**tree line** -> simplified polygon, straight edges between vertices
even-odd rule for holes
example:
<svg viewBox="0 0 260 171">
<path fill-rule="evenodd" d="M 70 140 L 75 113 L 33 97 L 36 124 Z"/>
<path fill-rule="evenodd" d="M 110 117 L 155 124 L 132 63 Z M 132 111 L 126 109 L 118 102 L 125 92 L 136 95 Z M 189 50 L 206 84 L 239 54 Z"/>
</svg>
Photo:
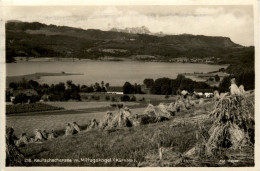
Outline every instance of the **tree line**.
<svg viewBox="0 0 260 171">
<path fill-rule="evenodd" d="M 186 90 L 191 93 L 193 93 L 194 89 L 208 89 L 212 88 L 216 89 L 216 87 L 212 87 L 207 84 L 204 82 L 197 82 L 185 77 L 184 75 L 179 74 L 176 79 L 172 79 L 168 78 L 165 77 L 154 80 L 152 78 L 148 78 L 144 79 L 143 83 L 146 87 L 150 89 L 150 93 L 152 94 L 163 95 L 175 95 L 181 90 Z M 123 93 L 126 94 L 143 94 L 142 90 L 141 85 L 137 84 L 132 85 L 131 83 L 127 82 L 126 81 L 123 87 Z"/>
<path fill-rule="evenodd" d="M 84 85 L 78 85 L 74 84 L 71 80 L 68 80 L 65 85 L 65 83 L 61 82 L 57 84 L 53 84 L 49 85 L 44 83 L 45 84 L 39 84 L 37 81 L 31 80 L 28 81 L 24 79 L 19 82 L 12 82 L 8 85 L 10 89 L 6 91 L 6 101 L 10 101 L 11 100 L 11 96 L 13 96 L 15 91 L 20 90 L 32 89 L 36 91 L 38 95 L 34 95 L 28 96 L 22 92 L 16 95 L 15 98 L 14 103 L 26 103 L 29 99 L 31 103 L 38 101 L 42 98 L 46 98 L 51 101 L 67 101 L 71 99 L 74 100 L 81 100 L 80 92 L 89 92 L 87 93 L 96 92 L 106 92 L 107 88 L 109 87 L 109 83 L 104 84 L 103 80 L 100 85 L 99 83 L 91 84 L 90 86 Z M 45 95 L 49 97 L 44 97 Z M 11 89 L 12 91 L 9 90 Z"/>
</svg>

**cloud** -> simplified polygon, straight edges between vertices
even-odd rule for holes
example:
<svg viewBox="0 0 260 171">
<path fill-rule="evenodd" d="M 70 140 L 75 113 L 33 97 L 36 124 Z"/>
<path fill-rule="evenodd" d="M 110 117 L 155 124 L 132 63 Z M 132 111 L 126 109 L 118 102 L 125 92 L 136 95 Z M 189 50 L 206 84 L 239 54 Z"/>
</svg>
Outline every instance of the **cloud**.
<svg viewBox="0 0 260 171">
<path fill-rule="evenodd" d="M 220 14 L 223 13 L 223 8 L 219 7 L 215 8 L 201 7 L 200 7 L 196 9 L 194 14 L 197 15 L 202 15 L 211 16 L 215 16 Z"/>
<path fill-rule="evenodd" d="M 115 7 L 109 8 L 109 7 L 104 10 L 97 11 L 87 19 L 88 27 L 97 28 L 104 30 L 108 30 L 114 27 L 120 28 L 131 27 L 135 27 L 146 26 L 153 32 L 157 32 L 162 31 L 168 34 L 182 34 L 184 33 L 200 35 L 219 36 L 230 37 L 234 42 L 245 45 L 253 45 L 253 20 L 251 17 L 241 10 L 237 10 L 237 9 L 226 12 L 223 7 L 217 8 L 206 8 L 200 7 L 195 10 L 191 16 L 190 12 L 180 14 L 162 15 L 149 15 L 140 13 L 132 10 L 126 11 L 121 10 Z"/>
</svg>

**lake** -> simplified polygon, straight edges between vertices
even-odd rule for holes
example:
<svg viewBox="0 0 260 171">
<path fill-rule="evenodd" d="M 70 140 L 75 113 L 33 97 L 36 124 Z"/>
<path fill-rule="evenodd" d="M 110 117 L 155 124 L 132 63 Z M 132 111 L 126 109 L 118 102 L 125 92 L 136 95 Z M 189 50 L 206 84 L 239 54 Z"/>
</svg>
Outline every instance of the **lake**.
<svg viewBox="0 0 260 171">
<path fill-rule="evenodd" d="M 117 62 L 113 61 L 85 61 L 69 62 L 55 61 L 53 62 L 30 62 L 10 63 L 6 64 L 7 71 L 6 74 L 8 76 L 16 76 L 29 74 L 33 74 L 37 72 L 59 73 L 63 72 L 68 73 L 82 73 L 83 75 L 55 76 L 48 76 L 42 77 L 37 81 L 41 83 L 46 83 L 50 84 L 54 83 L 65 82 L 68 80 L 72 80 L 75 84 L 84 84 L 88 85 L 103 81 L 106 83 L 109 82 L 111 86 L 122 86 L 127 80 L 131 83 L 142 83 L 145 78 L 151 78 L 155 79 L 163 77 L 174 78 L 180 73 L 207 72 L 213 71 L 217 70 L 221 68 L 227 68 L 223 65 L 214 65 L 191 63 L 178 63 L 156 62 L 125 61 L 121 61 Z"/>
</svg>

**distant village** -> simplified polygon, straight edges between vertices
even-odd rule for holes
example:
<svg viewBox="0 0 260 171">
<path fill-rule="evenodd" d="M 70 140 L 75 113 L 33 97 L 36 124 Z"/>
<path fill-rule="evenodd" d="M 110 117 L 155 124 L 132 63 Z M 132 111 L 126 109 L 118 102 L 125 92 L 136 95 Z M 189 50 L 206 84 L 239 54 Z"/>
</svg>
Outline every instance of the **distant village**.
<svg viewBox="0 0 260 171">
<path fill-rule="evenodd" d="M 134 59 L 147 61 L 158 62 L 168 62 L 185 63 L 199 63 L 210 64 L 214 64 L 218 63 L 221 59 L 213 56 L 211 57 L 199 58 L 201 57 L 181 57 L 170 59 L 160 58 L 156 56 L 146 55 L 137 55 L 133 57 Z"/>
</svg>

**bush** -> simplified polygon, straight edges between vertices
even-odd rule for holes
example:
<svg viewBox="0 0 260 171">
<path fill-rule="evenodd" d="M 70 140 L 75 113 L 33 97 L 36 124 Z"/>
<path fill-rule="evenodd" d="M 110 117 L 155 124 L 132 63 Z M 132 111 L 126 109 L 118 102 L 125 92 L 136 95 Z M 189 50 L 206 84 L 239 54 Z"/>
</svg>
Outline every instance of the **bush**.
<svg viewBox="0 0 260 171">
<path fill-rule="evenodd" d="M 72 93 L 71 91 L 70 98 L 74 100 L 78 100 L 81 101 L 81 97 L 77 91 L 73 91 Z"/>
<path fill-rule="evenodd" d="M 113 104 L 115 103 L 109 105 L 112 107 L 117 107 L 117 104 Z"/>
<path fill-rule="evenodd" d="M 124 105 L 122 104 L 117 104 L 118 109 L 119 108 L 123 108 Z"/>
<path fill-rule="evenodd" d="M 97 101 L 100 100 L 100 96 L 94 96 L 94 98 L 93 99 Z"/>
<path fill-rule="evenodd" d="M 138 101 L 145 101 L 145 100 L 144 96 L 143 98 Z"/>
<path fill-rule="evenodd" d="M 131 101 L 136 101 L 136 97 L 134 96 L 132 96 L 130 100 Z"/>
<path fill-rule="evenodd" d="M 106 101 L 109 101 L 110 100 L 110 96 L 107 95 L 105 98 Z"/>
<path fill-rule="evenodd" d="M 82 98 L 88 100 L 88 96 L 82 96 Z"/>
<path fill-rule="evenodd" d="M 210 77 L 209 80 L 210 81 L 214 81 L 214 78 Z"/>
<path fill-rule="evenodd" d="M 130 97 L 128 95 L 124 95 L 122 96 L 121 97 L 121 101 L 127 102 L 125 101 L 130 101 Z"/>
<path fill-rule="evenodd" d="M 116 101 L 115 97 L 112 97 L 111 101 L 115 102 Z"/>
<path fill-rule="evenodd" d="M 34 96 L 29 97 L 30 103 L 35 103 L 40 100 L 40 96 L 36 95 L 32 95 Z"/>
<path fill-rule="evenodd" d="M 10 91 L 6 91 L 6 102 L 10 102 L 11 100 L 11 95 Z"/>
<path fill-rule="evenodd" d="M 249 71 L 251 72 L 242 72 L 238 74 L 234 75 L 232 75 L 224 77 L 222 81 L 220 82 L 219 89 L 220 92 L 228 92 L 229 90 L 230 85 L 230 81 L 233 77 L 234 78 L 236 79 L 236 83 L 238 86 L 243 85 L 244 85 L 245 90 L 251 90 L 255 88 L 255 72 L 253 71 Z"/>
<path fill-rule="evenodd" d="M 13 103 L 16 104 L 20 103 L 24 103 L 28 102 L 28 97 L 23 93 L 18 94 L 17 97 L 16 95 L 14 100 Z"/>
<path fill-rule="evenodd" d="M 217 75 L 215 75 L 215 81 L 218 82 L 220 81 L 220 77 Z"/>
</svg>

